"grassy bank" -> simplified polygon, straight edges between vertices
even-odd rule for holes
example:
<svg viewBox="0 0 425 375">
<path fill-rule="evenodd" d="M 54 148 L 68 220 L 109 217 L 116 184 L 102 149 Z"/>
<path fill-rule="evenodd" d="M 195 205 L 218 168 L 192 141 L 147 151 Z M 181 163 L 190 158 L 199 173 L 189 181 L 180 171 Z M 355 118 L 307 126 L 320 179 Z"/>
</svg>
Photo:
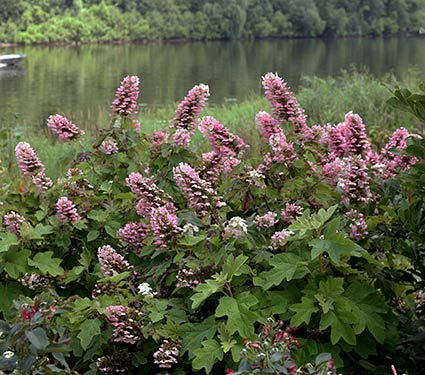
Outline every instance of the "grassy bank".
<svg viewBox="0 0 425 375">
<path fill-rule="evenodd" d="M 418 121 L 409 114 L 393 110 L 387 107 L 385 103 L 391 94 L 384 84 L 391 85 L 399 84 L 405 87 L 416 87 L 420 79 L 419 73 L 413 70 L 397 81 L 392 75 L 387 75 L 383 80 L 379 80 L 367 73 L 355 71 L 344 71 L 339 76 L 331 78 L 305 77 L 296 94 L 298 99 L 308 115 L 310 124 L 339 123 L 344 117 L 345 113 L 351 110 L 362 116 L 375 143 L 380 144 L 391 130 L 403 126 L 413 131 L 423 132 Z M 70 158 L 81 147 L 77 144 L 63 144 L 55 142 L 46 128 L 43 134 L 35 133 L 30 129 L 20 130 L 4 131 L 1 156 L 3 168 L 10 169 L 11 165 L 8 161 L 13 154 L 13 148 L 19 140 L 28 140 L 39 153 L 52 177 L 58 177 L 61 173 L 61 166 L 64 160 Z M 258 148 L 258 133 L 254 120 L 256 114 L 262 110 L 270 110 L 267 101 L 262 97 L 253 97 L 240 103 L 230 103 L 218 106 L 208 106 L 203 114 L 214 116 L 234 132 L 240 136 L 251 146 L 250 153 L 255 154 Z M 169 106 L 157 109 L 142 108 L 140 118 L 144 132 L 149 133 L 165 128 L 172 117 L 175 107 Z M 93 123 L 92 119 L 77 114 L 71 119 L 81 127 L 87 129 Z M 108 108 L 97 113 L 92 114 L 100 120 L 96 122 L 107 126 L 110 118 Z M 19 119 L 8 118 L 3 120 L 2 128 L 19 128 Z M 200 134 L 196 134 L 194 144 L 201 148 L 207 147 L 202 143 L 195 141 L 201 139 Z"/>
</svg>

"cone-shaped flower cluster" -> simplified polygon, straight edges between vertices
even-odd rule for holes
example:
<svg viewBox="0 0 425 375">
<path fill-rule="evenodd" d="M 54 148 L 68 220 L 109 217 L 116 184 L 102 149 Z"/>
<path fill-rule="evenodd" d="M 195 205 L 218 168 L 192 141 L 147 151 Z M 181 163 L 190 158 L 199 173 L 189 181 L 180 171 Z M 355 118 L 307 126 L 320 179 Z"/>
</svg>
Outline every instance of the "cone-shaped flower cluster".
<svg viewBox="0 0 425 375">
<path fill-rule="evenodd" d="M 262 216 L 258 215 L 257 215 L 254 220 L 255 225 L 259 228 L 269 228 L 274 226 L 277 222 L 277 214 L 273 212 L 268 212 Z"/>
<path fill-rule="evenodd" d="M 181 231 L 178 225 L 178 217 L 166 207 L 165 206 L 157 208 L 153 208 L 151 212 L 150 222 L 150 226 L 152 231 L 154 235 L 154 244 L 155 244 L 162 248 L 166 248 L 168 244 L 174 241 L 176 237 Z"/>
<path fill-rule="evenodd" d="M 102 246 L 98 250 L 98 258 L 101 268 L 101 270 L 104 276 L 109 277 L 123 272 L 132 270 L 133 268 L 118 252 L 109 245 Z"/>
<path fill-rule="evenodd" d="M 174 343 L 167 340 L 164 340 L 159 349 L 153 354 L 154 362 L 158 367 L 168 369 L 172 368 L 172 366 L 178 363 L 179 355 L 180 351 L 178 346 Z"/>
<path fill-rule="evenodd" d="M 116 98 L 112 103 L 111 107 L 113 111 L 116 115 L 134 117 L 137 113 L 138 106 L 137 102 L 139 94 L 139 85 L 140 81 L 137 76 L 125 76 L 120 85 L 116 91 Z"/>
<path fill-rule="evenodd" d="M 181 163 L 176 167 L 174 169 L 174 178 L 177 184 L 186 196 L 188 203 L 188 207 L 194 210 L 201 216 L 206 216 L 208 212 L 224 205 L 217 193 L 212 187 L 210 182 L 201 178 L 196 170 L 186 163 Z"/>
<path fill-rule="evenodd" d="M 231 218 L 226 224 L 225 229 L 224 227 L 225 237 L 228 238 L 239 238 L 247 234 L 248 228 L 247 222 L 245 220 L 238 216 Z"/>
<path fill-rule="evenodd" d="M 399 128 L 392 134 L 388 143 L 383 147 L 379 156 L 378 163 L 380 163 L 381 170 L 382 174 L 382 178 L 387 179 L 392 177 L 396 174 L 398 170 L 408 170 L 412 164 L 417 163 L 418 159 L 414 157 L 407 155 L 396 154 L 390 151 L 393 149 L 403 150 L 407 148 L 407 139 L 410 137 L 418 137 L 417 135 L 411 134 L 404 128 Z"/>
<path fill-rule="evenodd" d="M 28 143 L 24 142 L 20 142 L 15 148 L 15 152 L 19 167 L 23 175 L 30 177 L 41 193 L 43 193 L 50 188 L 53 184 L 52 180 L 46 176 L 45 172 L 45 168 L 43 164 L 36 153 Z"/>
<path fill-rule="evenodd" d="M 137 343 L 142 337 L 140 329 L 144 326 L 138 310 L 132 307 L 128 307 L 119 305 L 117 306 L 110 306 L 105 309 L 105 314 L 111 324 L 114 328 L 111 339 L 113 342 L 133 345 Z"/>
<path fill-rule="evenodd" d="M 110 139 L 102 142 L 99 147 L 99 151 L 100 151 L 105 154 L 110 155 L 118 152 L 119 150 L 117 143 L 114 140 Z"/>
<path fill-rule="evenodd" d="M 140 197 L 140 198 L 136 206 L 136 211 L 140 216 L 149 217 L 152 209 L 166 206 L 171 211 L 175 211 L 176 209 L 171 201 L 171 197 L 158 187 L 152 179 L 142 176 L 140 173 L 134 172 L 127 177 L 126 182 L 132 192 Z"/>
<path fill-rule="evenodd" d="M 288 223 L 292 223 L 297 217 L 302 215 L 303 211 L 302 207 L 296 204 L 290 203 L 286 203 L 284 209 L 281 210 L 281 214 L 284 221 Z"/>
<path fill-rule="evenodd" d="M 177 275 L 176 278 L 177 282 L 176 286 L 179 288 L 184 288 L 195 289 L 201 282 L 197 274 L 193 269 L 188 268 L 184 268 L 179 270 Z"/>
<path fill-rule="evenodd" d="M 260 132 L 267 141 L 268 141 L 271 136 L 277 134 L 279 134 L 281 131 L 280 125 L 278 121 L 272 116 L 268 113 L 263 111 L 257 114 L 255 120 L 257 126 Z"/>
<path fill-rule="evenodd" d="M 362 238 L 368 234 L 368 230 L 367 232 L 368 227 L 365 218 L 363 214 L 354 209 L 352 209 L 345 214 L 345 216 L 349 219 L 350 237 L 357 240 Z"/>
<path fill-rule="evenodd" d="M 199 127 L 200 131 L 204 134 L 209 141 L 213 150 L 218 154 L 228 156 L 237 156 L 243 149 L 247 147 L 243 140 L 239 137 L 230 132 L 229 130 L 212 116 L 208 116 L 201 119 Z"/>
<path fill-rule="evenodd" d="M 294 234 L 292 231 L 285 229 L 282 230 L 274 233 L 271 239 L 271 245 L 272 249 L 276 250 L 284 247 L 288 239 L 289 238 Z"/>
<path fill-rule="evenodd" d="M 81 220 L 81 218 L 77 211 L 76 207 L 72 201 L 66 197 L 62 197 L 58 199 L 58 200 L 55 207 L 56 207 L 56 216 L 58 219 L 60 223 L 64 224 L 77 222 L 77 221 Z"/>
<path fill-rule="evenodd" d="M 147 235 L 147 230 L 148 230 L 147 226 L 143 223 L 128 223 L 122 228 L 118 230 L 117 234 L 123 243 L 123 244 L 136 250 L 136 253 L 140 251 L 144 246 L 144 242 Z"/>
<path fill-rule="evenodd" d="M 28 143 L 24 142 L 20 142 L 15 148 L 15 152 L 18 163 L 19 169 L 20 167 L 21 173 L 25 176 L 30 176 L 36 175 L 38 172 L 46 170 L 43 164 L 36 153 Z"/>
<path fill-rule="evenodd" d="M 345 121 L 335 126 L 328 125 L 325 130 L 325 138 L 328 146 L 329 154 L 329 161 L 337 157 L 344 157 L 352 155 L 362 155 L 365 159 L 372 152 L 370 143 L 366 134 L 366 129 L 362 119 L 359 115 L 350 112 L 345 115 Z"/>
<path fill-rule="evenodd" d="M 19 234 L 20 229 L 23 222 L 24 223 L 25 222 L 25 218 L 21 215 L 17 213 L 14 211 L 10 211 L 10 212 L 4 215 L 3 218 L 3 222 L 7 230 L 11 233 L 15 234 Z"/>
<path fill-rule="evenodd" d="M 287 121 L 293 124 L 295 132 L 300 133 L 307 137 L 311 137 L 311 131 L 307 124 L 307 117 L 298 102 L 293 93 L 284 80 L 276 74 L 272 73 L 267 73 L 263 78 L 262 84 L 265 91 L 266 98 L 270 103 L 273 109 L 273 114 L 276 119 L 280 121 Z"/>
<path fill-rule="evenodd" d="M 190 143 L 190 138 L 195 129 L 197 120 L 198 120 L 201 113 L 205 106 L 209 96 L 209 86 L 202 84 L 194 87 L 189 91 L 187 95 L 179 105 L 173 118 L 170 125 L 170 128 L 175 128 L 176 132 L 173 136 L 174 142 L 179 145 L 186 146 Z"/>
<path fill-rule="evenodd" d="M 281 164 L 290 164 L 299 158 L 298 157 L 294 149 L 293 144 L 288 142 L 286 137 L 282 130 L 280 130 L 279 133 L 271 135 L 269 139 L 269 144 L 271 148 L 271 152 L 264 154 L 264 167 L 269 167 L 272 163 Z"/>
<path fill-rule="evenodd" d="M 84 135 L 85 133 L 84 131 L 78 128 L 78 127 L 65 117 L 58 114 L 48 117 L 47 125 L 52 132 L 56 135 L 64 142 L 70 141 L 74 139 L 78 138 Z"/>
</svg>

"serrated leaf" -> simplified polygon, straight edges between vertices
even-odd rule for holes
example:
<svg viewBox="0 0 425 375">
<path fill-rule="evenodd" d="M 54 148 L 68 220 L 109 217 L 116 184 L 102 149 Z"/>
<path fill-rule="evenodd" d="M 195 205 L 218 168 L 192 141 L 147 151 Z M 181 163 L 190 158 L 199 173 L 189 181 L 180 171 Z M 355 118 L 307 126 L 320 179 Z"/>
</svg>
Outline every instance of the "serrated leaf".
<svg viewBox="0 0 425 375">
<path fill-rule="evenodd" d="M 4 234 L 3 234 L 0 241 L 0 253 L 5 252 L 7 252 L 11 247 L 19 245 L 19 241 L 15 234 L 8 232 Z"/>
<path fill-rule="evenodd" d="M 320 330 L 324 330 L 329 327 L 331 327 L 331 342 L 334 346 L 343 337 L 344 341 L 351 345 L 356 345 L 356 339 L 354 330 L 351 325 L 343 321 L 343 319 L 333 311 L 330 311 L 326 314 L 322 315 L 320 323 Z"/>
<path fill-rule="evenodd" d="M 196 309 L 209 297 L 222 289 L 224 285 L 224 282 L 220 282 L 212 279 L 208 279 L 203 283 L 198 285 L 195 290 L 195 294 L 191 296 L 192 304 L 192 309 Z"/>
<path fill-rule="evenodd" d="M 274 286 L 279 285 L 285 278 L 288 282 L 294 279 L 300 279 L 311 272 L 307 266 L 309 264 L 301 259 L 298 255 L 291 253 L 276 254 L 270 261 L 270 265 L 273 266 L 273 269 L 262 273 L 253 279 L 254 285 L 262 287 L 264 291 L 267 290 Z"/>
<path fill-rule="evenodd" d="M 239 276 L 244 273 L 245 273 L 245 268 L 244 270 L 243 265 L 247 262 L 249 258 L 247 256 L 243 255 L 239 255 L 239 256 L 235 258 L 231 255 L 226 259 L 225 265 L 224 263 L 222 274 L 225 279 L 229 282 L 232 280 L 233 276 Z"/>
<path fill-rule="evenodd" d="M 89 347 L 92 340 L 101 334 L 101 330 L 100 329 L 101 325 L 101 321 L 98 319 L 87 319 L 81 324 L 80 329 L 80 333 L 76 336 L 78 337 L 80 341 L 81 346 L 85 351 Z"/>
<path fill-rule="evenodd" d="M 206 233 L 202 235 L 194 236 L 186 236 L 182 238 L 179 240 L 179 244 L 190 247 L 194 246 L 204 241 L 207 237 Z"/>
<path fill-rule="evenodd" d="M 308 297 L 304 296 L 301 300 L 301 303 L 295 304 L 290 307 L 291 311 L 295 312 L 291 320 L 291 326 L 298 327 L 303 323 L 309 324 L 312 314 L 318 312 L 318 308 L 315 304 L 315 301 Z"/>
<path fill-rule="evenodd" d="M 60 265 L 62 260 L 57 258 L 53 258 L 54 253 L 51 250 L 46 252 L 36 254 L 33 260 L 28 259 L 28 264 L 37 268 L 44 274 L 49 274 L 52 276 L 56 276 L 63 275 L 64 269 Z"/>
<path fill-rule="evenodd" d="M 0 264 L 0 269 L 3 268 L 12 279 L 18 279 L 20 275 L 28 271 L 28 266 L 27 262 L 28 258 L 31 254 L 30 250 L 25 250 L 17 251 L 16 249 L 12 249 L 6 253 L 2 254 L 2 261 Z"/>
<path fill-rule="evenodd" d="M 98 230 L 94 230 L 90 231 L 87 235 L 87 241 L 90 242 L 95 240 L 99 237 L 100 233 L 100 231 Z"/>
<path fill-rule="evenodd" d="M 210 374 L 212 369 L 214 365 L 217 361 L 221 361 L 223 359 L 224 355 L 223 351 L 220 345 L 215 339 L 210 339 L 202 342 L 202 348 L 197 349 L 195 352 L 195 358 L 192 363 L 193 369 L 200 370 L 204 368 L 207 374 Z"/>
<path fill-rule="evenodd" d="M 257 298 L 249 292 L 245 292 L 238 295 L 236 298 L 227 296 L 220 298 L 218 307 L 217 307 L 215 315 L 217 317 L 222 317 L 227 316 L 227 327 L 231 333 L 239 332 L 242 338 L 250 338 L 255 334 L 254 325 L 258 318 L 258 313 L 249 310 L 258 303 Z"/>
<path fill-rule="evenodd" d="M 181 355 L 188 351 L 189 360 L 195 356 L 194 351 L 200 348 L 201 344 L 204 339 L 209 339 L 213 338 L 217 330 L 218 326 L 215 320 L 214 316 L 210 316 L 209 318 L 200 323 L 190 323 L 184 324 L 178 329 L 179 334 L 182 338 L 183 342 Z"/>
</svg>

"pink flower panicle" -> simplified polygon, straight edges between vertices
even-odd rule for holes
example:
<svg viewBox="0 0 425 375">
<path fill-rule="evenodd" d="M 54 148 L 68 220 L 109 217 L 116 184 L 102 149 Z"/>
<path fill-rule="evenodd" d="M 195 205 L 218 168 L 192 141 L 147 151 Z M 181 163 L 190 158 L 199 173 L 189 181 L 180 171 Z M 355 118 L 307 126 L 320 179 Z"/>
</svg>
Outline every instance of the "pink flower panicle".
<svg viewBox="0 0 425 375">
<path fill-rule="evenodd" d="M 138 252 L 143 248 L 145 244 L 144 242 L 147 235 L 147 230 L 148 230 L 147 226 L 143 223 L 128 223 L 122 228 L 118 230 L 117 234 L 123 244 L 129 247 L 134 248 Z"/>
<path fill-rule="evenodd" d="M 169 134 L 164 130 L 161 131 L 153 132 L 151 140 L 153 146 L 160 146 L 160 145 L 168 143 L 169 139 Z"/>
<path fill-rule="evenodd" d="M 45 192 L 53 186 L 53 181 L 47 176 L 46 175 L 44 171 L 41 171 L 31 177 L 33 182 L 36 186 L 41 194 L 45 193 Z"/>
<path fill-rule="evenodd" d="M 144 177 L 139 172 L 134 172 L 127 177 L 126 182 L 132 192 L 140 197 L 140 198 L 136 206 L 136 212 L 141 216 L 149 216 L 152 209 L 163 206 L 167 206 L 169 210 L 176 211 L 174 205 L 171 201 L 171 197 L 156 185 L 152 178 Z"/>
<path fill-rule="evenodd" d="M 198 170 L 201 179 L 206 180 L 210 182 L 212 186 L 215 186 L 218 181 L 220 176 L 224 173 L 228 174 L 232 172 L 241 162 L 241 160 L 235 157 L 223 155 L 213 151 L 212 152 L 204 153 L 202 154 L 202 158 L 203 164 Z"/>
<path fill-rule="evenodd" d="M 81 220 L 81 218 L 77 211 L 76 207 L 72 201 L 66 197 L 62 197 L 60 198 L 59 198 L 56 204 L 56 216 L 58 219 L 62 224 L 71 223 L 77 222 L 77 221 Z"/>
<path fill-rule="evenodd" d="M 105 140 L 101 143 L 99 147 L 99 151 L 107 155 L 110 155 L 118 152 L 119 150 L 117 143 L 114 140 L 110 139 L 109 140 Z"/>
<path fill-rule="evenodd" d="M 366 129 L 362 119 L 360 116 L 349 111 L 345 116 L 344 122 L 334 126 L 328 125 L 324 128 L 326 133 L 325 138 L 329 151 L 329 160 L 339 157 L 345 157 L 357 155 L 361 155 L 365 158 L 372 153 L 371 145 L 366 134 Z"/>
<path fill-rule="evenodd" d="M 153 208 L 151 212 L 150 225 L 152 231 L 154 235 L 154 244 L 155 244 L 162 248 L 166 248 L 170 242 L 174 241 L 176 237 L 181 231 L 178 225 L 178 217 L 166 207 Z"/>
<path fill-rule="evenodd" d="M 349 219 L 350 237 L 357 240 L 361 239 L 368 234 L 367 228 L 368 230 L 367 224 L 365 218 L 363 214 L 354 209 L 352 209 L 345 214 L 345 216 Z"/>
<path fill-rule="evenodd" d="M 201 119 L 199 127 L 200 131 L 204 134 L 209 141 L 213 150 L 217 153 L 221 155 L 233 157 L 238 155 L 247 146 L 241 138 L 237 136 L 232 133 L 223 125 L 212 116 L 208 116 Z"/>
<path fill-rule="evenodd" d="M 268 141 L 271 136 L 277 134 L 279 134 L 281 129 L 280 126 L 279 122 L 272 116 L 268 113 L 263 111 L 257 114 L 255 120 L 256 124 L 264 138 Z"/>
<path fill-rule="evenodd" d="M 271 152 L 264 154 L 264 166 L 267 167 L 273 163 L 280 164 L 290 164 L 297 160 L 298 157 L 294 149 L 293 144 L 288 142 L 286 136 L 281 129 L 280 132 L 269 137 L 269 144 L 271 148 Z"/>
<path fill-rule="evenodd" d="M 297 217 L 301 216 L 303 212 L 303 208 L 300 206 L 296 204 L 290 203 L 286 203 L 284 209 L 282 209 L 281 213 L 283 220 L 287 223 L 292 223 Z"/>
<path fill-rule="evenodd" d="M 21 215 L 17 213 L 14 211 L 10 211 L 10 212 L 5 214 L 3 217 L 3 222 L 6 228 L 9 232 L 18 235 L 21 227 L 21 225 L 25 222 L 25 218 Z"/>
<path fill-rule="evenodd" d="M 254 220 L 255 225 L 259 228 L 268 228 L 272 227 L 278 222 L 277 218 L 277 214 L 273 212 L 267 212 L 267 213 L 261 216 L 262 215 L 257 215 Z"/>
<path fill-rule="evenodd" d="M 173 367 L 174 365 L 178 363 L 179 358 L 180 350 L 178 345 L 165 339 L 159 348 L 153 355 L 154 360 L 154 364 L 158 365 L 159 368 L 169 369 Z"/>
<path fill-rule="evenodd" d="M 276 250 L 284 247 L 288 239 L 289 238 L 294 234 L 292 231 L 285 229 L 282 230 L 274 233 L 271 239 L 271 245 L 272 249 Z"/>
<path fill-rule="evenodd" d="M 180 288 L 184 288 L 195 289 L 201 282 L 199 279 L 199 275 L 197 275 L 197 272 L 192 269 L 188 268 L 181 268 L 183 269 L 179 269 L 176 279 L 177 282 L 176 287 Z"/>
<path fill-rule="evenodd" d="M 370 186 L 370 182 L 371 178 L 366 170 L 368 169 L 367 162 L 359 156 L 351 156 L 338 161 L 341 163 L 337 166 L 341 167 L 339 173 L 334 169 L 331 180 L 337 188 L 342 194 L 342 201 L 345 203 L 353 202 L 354 203 L 369 203 L 373 198 Z"/>
<path fill-rule="evenodd" d="M 137 101 L 139 96 L 139 85 L 140 81 L 137 76 L 125 76 L 122 81 L 120 85 L 116 91 L 116 97 L 111 106 L 112 109 L 115 114 L 120 116 L 127 117 L 127 116 L 132 117 L 136 115 L 138 107 Z"/>
<path fill-rule="evenodd" d="M 49 117 L 47 123 L 48 128 L 64 142 L 70 141 L 74 139 L 78 138 L 84 135 L 86 133 L 80 129 L 73 123 L 65 117 L 58 114 L 56 114 Z"/>
<path fill-rule="evenodd" d="M 113 342 L 133 345 L 138 343 L 142 337 L 141 330 L 140 330 L 143 326 L 140 313 L 138 310 L 133 307 L 128 307 L 119 305 L 117 306 L 110 306 L 105 309 L 105 315 L 110 323 L 114 328 L 111 339 Z"/>
<path fill-rule="evenodd" d="M 399 169 L 405 171 L 409 169 L 411 165 L 417 163 L 418 159 L 414 157 L 407 155 L 396 154 L 390 151 L 393 149 L 403 150 L 408 147 L 407 140 L 410 137 L 420 137 L 415 134 L 411 134 L 404 128 L 399 128 L 392 134 L 388 143 L 383 147 L 379 156 L 378 157 L 378 162 L 381 166 L 382 178 L 387 179 L 392 177 L 396 174 Z"/>
<path fill-rule="evenodd" d="M 24 142 L 19 142 L 15 149 L 15 152 L 18 163 L 19 169 L 20 167 L 21 173 L 25 176 L 32 176 L 36 174 L 41 171 L 46 170 L 43 164 L 36 153 L 28 143 Z"/>
<path fill-rule="evenodd" d="M 118 253 L 115 249 L 108 245 L 98 248 L 98 258 L 101 268 L 102 273 L 105 277 L 109 277 L 117 274 L 132 270 L 133 268 L 124 258 L 123 256 Z"/>
<path fill-rule="evenodd" d="M 272 73 L 267 73 L 263 78 L 262 84 L 265 91 L 266 98 L 270 103 L 273 108 L 273 116 L 280 121 L 287 121 L 293 124 L 296 133 L 300 133 L 307 137 L 311 137 L 311 131 L 307 124 L 307 117 L 298 102 L 293 93 L 284 80 L 276 74 Z"/>
<path fill-rule="evenodd" d="M 202 179 L 197 171 L 189 165 L 185 163 L 180 163 L 173 171 L 175 181 L 186 197 L 188 201 L 188 207 L 192 209 L 202 216 L 206 216 L 209 211 L 222 207 L 224 205 L 217 193 L 212 187 L 210 182 Z"/>
<path fill-rule="evenodd" d="M 176 144 L 187 146 L 190 141 L 190 137 L 193 133 L 195 129 L 197 120 L 198 120 L 201 113 L 205 106 L 209 96 L 209 86 L 202 84 L 194 87 L 189 91 L 187 95 L 179 105 L 173 118 L 170 125 L 170 128 L 175 128 L 176 132 L 173 137 Z"/>
</svg>

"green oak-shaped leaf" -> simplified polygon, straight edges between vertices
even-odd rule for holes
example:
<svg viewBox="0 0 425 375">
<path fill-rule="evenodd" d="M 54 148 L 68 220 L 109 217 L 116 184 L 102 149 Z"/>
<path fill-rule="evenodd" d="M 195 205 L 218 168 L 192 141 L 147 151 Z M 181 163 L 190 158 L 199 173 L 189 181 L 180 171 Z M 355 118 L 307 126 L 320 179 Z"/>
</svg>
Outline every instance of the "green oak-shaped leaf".
<svg viewBox="0 0 425 375">
<path fill-rule="evenodd" d="M 57 258 L 52 258 L 54 254 L 51 250 L 46 252 L 36 254 L 33 260 L 28 259 L 28 264 L 37 268 L 44 274 L 49 274 L 52 276 L 58 276 L 64 274 L 64 269 L 60 265 L 62 260 Z"/>
<path fill-rule="evenodd" d="M 0 243 L 0 253 L 5 252 L 6 252 L 13 246 L 15 246 L 19 244 L 19 241 L 15 234 L 14 234 L 7 232 L 1 236 Z"/>
<path fill-rule="evenodd" d="M 209 318 L 200 323 L 189 323 L 181 325 L 178 330 L 180 337 L 182 337 L 182 350 L 181 355 L 188 351 L 189 359 L 193 358 L 195 354 L 194 352 L 201 347 L 201 344 L 204 339 L 212 339 L 217 331 L 218 325 L 213 316 L 210 316 Z"/>
<path fill-rule="evenodd" d="M 211 279 L 207 279 L 204 283 L 198 285 L 195 290 L 195 294 L 191 296 L 192 304 L 192 309 L 196 309 L 209 297 L 222 289 L 224 285 L 224 282 L 219 281 Z"/>
<path fill-rule="evenodd" d="M 291 326 L 298 327 L 303 323 L 309 324 L 311 317 L 312 314 L 317 312 L 319 308 L 315 305 L 315 301 L 309 297 L 303 296 L 300 303 L 292 305 L 290 308 L 291 311 L 295 312 L 291 320 Z"/>
<path fill-rule="evenodd" d="M 331 327 L 331 342 L 334 346 L 342 337 L 349 345 L 356 345 L 356 336 L 354 330 L 349 323 L 343 320 L 349 320 L 343 318 L 342 315 L 337 315 L 334 311 L 330 311 L 326 314 L 322 315 L 320 323 L 320 330 L 324 330 L 329 327 Z"/>
<path fill-rule="evenodd" d="M 294 279 L 301 279 L 311 271 L 307 268 L 308 263 L 302 260 L 302 258 L 295 254 L 290 253 L 276 254 L 270 261 L 270 265 L 274 267 L 269 271 L 264 272 L 255 277 L 254 278 L 254 285 L 262 287 L 264 291 L 267 290 L 274 286 L 279 285 L 285 278 L 288 282 Z"/>
<path fill-rule="evenodd" d="M 223 359 L 224 353 L 220 345 L 215 339 L 210 339 L 202 342 L 202 348 L 197 349 L 195 352 L 195 358 L 192 363 L 193 368 L 197 370 L 204 368 L 207 374 L 211 373 L 212 368 L 217 361 L 221 361 Z"/>
<path fill-rule="evenodd" d="M 89 346 L 90 344 L 93 339 L 101 334 L 101 332 L 100 328 L 102 323 L 99 319 L 87 319 L 81 324 L 80 329 L 80 333 L 76 336 L 78 337 L 80 341 L 81 346 L 85 351 Z"/>
<path fill-rule="evenodd" d="M 257 298 L 249 292 L 245 292 L 238 295 L 236 298 L 227 296 L 220 298 L 218 307 L 214 316 L 219 317 L 228 316 L 227 327 L 231 333 L 239 332 L 242 338 L 250 338 L 255 334 L 254 325 L 258 318 L 258 314 L 249 309 L 258 303 Z"/>
</svg>

